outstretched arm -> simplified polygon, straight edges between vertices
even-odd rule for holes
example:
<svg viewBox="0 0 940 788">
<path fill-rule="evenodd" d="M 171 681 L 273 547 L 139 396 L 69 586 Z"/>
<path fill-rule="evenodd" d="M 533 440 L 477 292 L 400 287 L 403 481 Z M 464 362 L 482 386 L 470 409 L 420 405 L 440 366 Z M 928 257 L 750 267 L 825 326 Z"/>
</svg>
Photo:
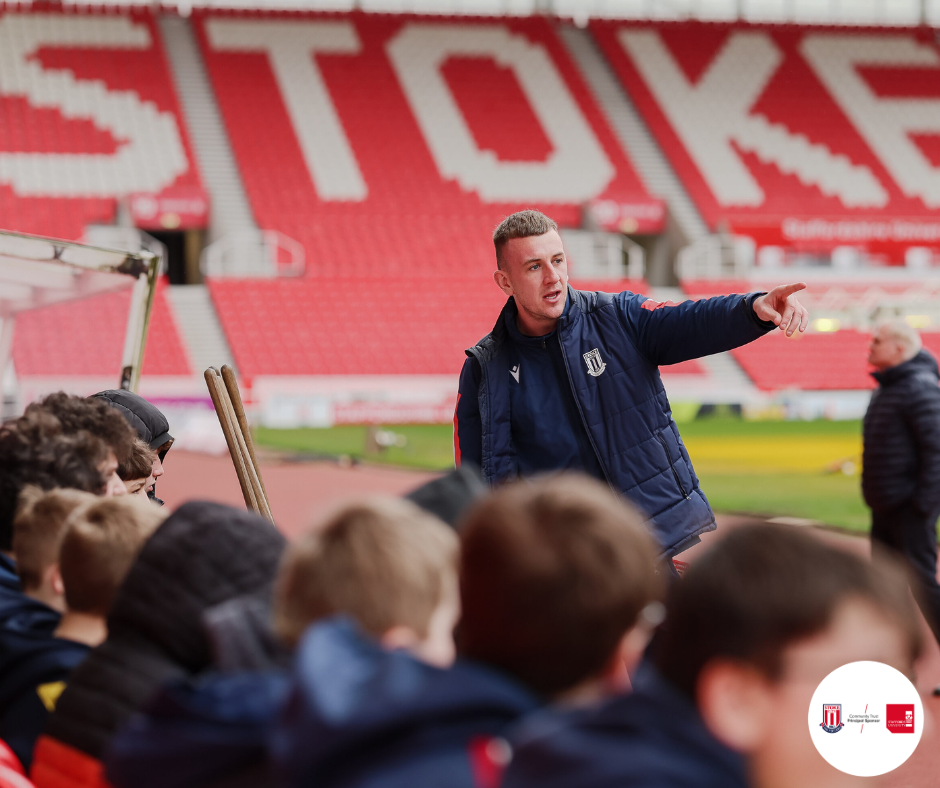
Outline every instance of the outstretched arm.
<svg viewBox="0 0 940 788">
<path fill-rule="evenodd" d="M 654 365 L 668 365 L 729 350 L 751 342 L 778 326 L 792 334 L 796 329 L 805 330 L 808 314 L 793 294 L 806 286 L 799 284 L 778 287 L 768 293 L 722 296 L 677 304 L 661 303 L 628 293 L 621 294 L 618 300 L 625 326 L 641 353 Z"/>
</svg>

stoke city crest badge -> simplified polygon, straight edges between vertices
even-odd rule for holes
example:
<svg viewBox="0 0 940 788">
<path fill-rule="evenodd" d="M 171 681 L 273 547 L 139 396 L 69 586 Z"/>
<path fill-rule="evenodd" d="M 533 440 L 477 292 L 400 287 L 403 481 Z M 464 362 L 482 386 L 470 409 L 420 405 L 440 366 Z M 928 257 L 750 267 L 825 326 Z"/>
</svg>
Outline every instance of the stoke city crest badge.
<svg viewBox="0 0 940 788">
<path fill-rule="evenodd" d="M 587 373 L 595 378 L 599 376 L 606 370 L 606 363 L 601 360 L 599 349 L 596 348 L 583 355 L 587 368 Z"/>
<path fill-rule="evenodd" d="M 823 721 L 821 724 L 822 729 L 828 733 L 836 733 L 844 727 L 841 717 L 841 704 L 823 704 Z"/>
</svg>

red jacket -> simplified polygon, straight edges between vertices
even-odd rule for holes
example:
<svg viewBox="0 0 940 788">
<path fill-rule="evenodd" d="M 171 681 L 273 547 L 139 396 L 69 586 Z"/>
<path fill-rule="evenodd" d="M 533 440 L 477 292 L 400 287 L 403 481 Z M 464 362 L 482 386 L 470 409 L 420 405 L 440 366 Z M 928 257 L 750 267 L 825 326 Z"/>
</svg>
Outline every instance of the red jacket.
<svg viewBox="0 0 940 788">
<path fill-rule="evenodd" d="M 104 776 L 104 767 L 100 761 L 85 753 L 51 737 L 44 735 L 39 738 L 35 747 L 31 772 L 32 782 L 25 785 L 37 788 L 111 788 Z M 7 788 L 1 781 L 0 788 Z"/>
<path fill-rule="evenodd" d="M 17 757 L 4 742 L 0 741 L 0 788 L 34 788 L 33 783 L 28 780 Z"/>
</svg>

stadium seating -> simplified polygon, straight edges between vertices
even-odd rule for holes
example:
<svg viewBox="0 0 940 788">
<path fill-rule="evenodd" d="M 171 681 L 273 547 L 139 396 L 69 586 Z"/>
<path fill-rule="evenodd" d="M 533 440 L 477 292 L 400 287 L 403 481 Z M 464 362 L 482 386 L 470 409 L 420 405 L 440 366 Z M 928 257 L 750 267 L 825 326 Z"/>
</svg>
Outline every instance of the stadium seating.
<svg viewBox="0 0 940 788">
<path fill-rule="evenodd" d="M 842 330 L 832 333 L 809 333 L 788 339 L 779 331 L 760 341 L 731 352 L 759 389 L 766 391 L 788 390 L 845 390 L 874 388 L 875 382 L 868 373 L 872 370 L 866 363 L 870 334 L 851 330 Z M 936 356 L 940 356 L 940 333 L 926 332 L 921 334 L 926 348 Z"/>
<path fill-rule="evenodd" d="M 502 301 L 490 278 L 493 265 L 491 231 L 506 214 L 523 207 L 541 207 L 564 226 L 578 225 L 582 203 L 589 198 L 648 199 L 648 195 L 550 26 L 542 19 L 463 21 L 360 15 L 338 17 L 219 14 L 195 15 L 201 45 L 255 217 L 261 226 L 300 240 L 307 252 L 307 281 L 257 284 L 215 281 L 210 288 L 241 371 L 247 374 L 334 374 L 453 373 L 462 364 L 463 350 L 491 330 Z M 290 92 L 316 81 L 305 68 L 312 59 L 326 92 L 327 110 L 307 117 Z M 310 137 L 336 151 L 329 161 L 317 161 L 306 146 Z M 323 115 L 334 114 L 334 140 L 324 142 Z M 294 39 L 304 42 L 298 63 L 286 51 Z M 275 324 L 303 340 L 287 345 Z M 247 329 L 245 315 L 257 316 L 263 328 Z M 553 198 L 534 200 L 532 182 Z M 334 25 L 323 44 L 317 25 Z M 531 80 L 549 80 L 547 89 L 535 90 Z M 394 352 L 388 352 L 389 337 L 401 337 Z M 269 41 L 277 41 L 276 56 L 266 54 Z M 430 58 L 437 66 L 417 73 Z"/>
<path fill-rule="evenodd" d="M 690 22 L 656 25 L 598 22 L 591 25 L 597 40 L 707 222 L 714 228 L 724 225 L 761 243 L 782 244 L 795 248 L 826 249 L 843 244 L 863 246 L 898 263 L 910 244 L 940 246 L 940 229 L 935 212 L 940 203 L 940 177 L 936 143 L 940 132 L 940 58 L 928 30 L 867 31 L 781 26 L 764 27 Z"/>
<path fill-rule="evenodd" d="M 866 363 L 870 335 L 852 330 L 842 330 L 831 334 L 809 333 L 788 339 L 783 332 L 776 331 L 761 340 L 731 351 L 734 357 L 759 389 L 769 391 L 793 389 L 800 390 L 844 390 L 873 388 L 874 382 L 868 373 L 870 369 Z"/>
<path fill-rule="evenodd" d="M 334 15 L 201 11 L 192 22 L 256 221 L 301 242 L 306 252 L 306 277 L 281 281 L 211 280 L 210 290 L 240 370 L 245 375 L 451 374 L 462 361 L 464 349 L 490 330 L 503 299 L 491 283 L 491 228 L 510 211 L 539 206 L 567 227 L 579 225 L 583 205 L 594 198 L 632 203 L 652 199 L 551 25 L 543 18 L 460 19 L 360 14 Z M 931 190 L 940 162 L 940 58 L 920 33 L 712 24 L 595 22 L 591 32 L 709 224 L 800 249 L 836 244 L 839 232 L 903 220 L 924 233 L 940 200 Z M 113 221 L 117 197 L 137 191 L 199 186 L 200 181 L 152 14 L 132 13 L 0 13 L 0 44 L 21 67 L 0 73 L 0 216 L 5 227 L 76 239 L 89 223 Z M 19 375 L 112 374 L 118 363 L 127 295 L 110 295 L 88 304 L 51 307 L 19 318 L 14 350 Z M 780 356 L 803 353 L 829 367 L 829 389 L 868 387 L 866 371 L 847 360 L 864 335 L 843 331 L 802 337 L 803 345 L 780 343 Z M 160 376 L 193 373 L 161 290 L 143 371 Z M 883 119 L 872 127 L 870 114 L 907 98 L 908 160 L 921 163 L 915 174 L 878 137 L 901 128 Z M 734 353 L 759 388 L 813 387 L 809 373 L 771 377 L 750 347 Z M 692 298 L 753 289 L 753 282 L 711 280 L 682 282 Z M 903 286 L 839 282 L 844 298 L 868 298 L 875 289 L 892 294 Z M 642 283 L 571 281 L 580 289 L 643 289 Z M 690 362 L 663 370 L 665 374 L 704 375 L 702 364 Z M 859 242 L 875 250 L 891 243 L 894 230 Z M 857 79 L 855 103 L 845 104 L 845 80 Z M 401 337 L 398 352 L 388 352 L 389 337 Z M 813 220 L 842 230 L 807 229 Z M 855 70 L 835 80 L 847 62 Z M 95 160 L 86 170 L 78 154 Z"/>
<path fill-rule="evenodd" d="M 787 339 L 782 332 L 776 331 L 762 340 L 732 351 L 732 355 L 758 388 L 765 391 L 794 390 L 853 390 L 874 388 L 875 383 L 869 373 L 871 369 L 866 363 L 870 334 L 849 328 L 831 331 L 814 331 L 812 327 L 804 334 Z M 836 304 L 836 300 L 860 300 L 879 294 L 901 294 L 911 286 L 860 281 L 859 282 L 813 283 L 801 298 L 807 304 Z M 744 293 L 767 288 L 771 283 L 759 284 L 743 280 L 699 280 L 683 282 L 683 289 L 691 298 L 705 298 L 732 292 Z M 936 355 L 940 352 L 940 332 L 922 332 L 925 347 Z"/>
<path fill-rule="evenodd" d="M 329 277 L 488 277 L 492 261 L 490 231 L 510 211 L 537 203 L 566 227 L 579 223 L 581 203 L 590 197 L 645 198 L 646 192 L 550 26 L 542 19 L 488 21 L 473 25 L 369 15 L 336 17 L 215 14 L 193 18 L 255 217 L 262 228 L 275 229 L 302 242 L 307 252 L 307 275 Z M 559 80 L 560 89 L 540 111 L 573 114 L 576 121 L 566 130 L 587 141 L 585 156 L 561 158 L 555 192 L 570 199 L 534 200 L 529 182 L 552 164 L 551 128 L 538 119 L 513 71 L 495 61 L 484 49 L 511 44 Z M 291 90 L 308 88 L 304 67 L 284 57 L 282 65 L 264 53 L 269 40 L 286 49 L 292 27 L 308 44 L 300 49 L 302 59 L 315 61 L 340 140 L 330 142 L 352 173 L 321 172 L 336 161 L 307 163 L 304 146 L 312 133 L 323 146 L 322 117 L 303 117 L 290 100 Z M 445 96 L 429 107 L 406 92 L 403 81 L 429 48 L 441 46 L 440 86 L 447 85 L 453 104 Z M 437 127 L 448 123 L 469 138 L 443 152 L 435 148 Z M 333 41 L 349 39 L 347 50 L 311 53 L 319 36 Z M 392 60 L 391 51 L 407 32 L 426 35 Z M 475 164 L 486 173 L 474 188 L 465 186 Z M 596 170 L 587 185 L 578 168 Z M 316 25 L 341 26 L 319 34 Z M 476 46 L 479 55 L 466 55 Z"/>
<path fill-rule="evenodd" d="M 114 221 L 117 200 L 134 193 L 201 186 L 154 18 L 146 11 L 115 13 L 7 12 L 0 14 L 0 47 L 5 59 L 0 74 L 0 224 L 5 229 L 73 240 L 82 238 L 87 225 Z M 18 375 L 113 375 L 117 383 L 128 302 L 127 293 L 100 296 L 80 304 L 66 304 L 23 314 L 18 320 L 14 343 L 14 357 Z M 158 292 L 143 372 L 158 375 L 185 375 L 191 372 L 162 294 Z"/>
<path fill-rule="evenodd" d="M 455 374 L 464 361 L 464 351 L 492 329 L 505 299 L 488 279 L 406 279 L 392 282 L 358 279 L 309 279 L 254 281 L 228 279 L 212 281 L 209 287 L 241 374 L 248 379 L 261 375 Z M 571 285 L 583 289 L 644 291 L 643 283 L 573 280 Z M 691 361 L 663 368 L 665 374 L 704 374 L 699 362 Z"/>
<path fill-rule="evenodd" d="M 0 49 L 7 60 L 0 74 L 0 216 L 4 229 L 76 240 L 82 237 L 86 225 L 113 221 L 117 199 L 137 192 L 159 192 L 167 188 L 201 186 L 154 19 L 148 12 L 120 13 L 21 13 L 9 11 L 0 14 Z"/>
<path fill-rule="evenodd" d="M 13 357 L 18 376 L 78 376 L 113 377 L 116 385 L 121 371 L 121 358 L 130 299 L 129 289 L 119 292 L 102 294 L 79 301 L 50 306 L 22 313 L 17 317 L 13 346 Z M 193 375 L 164 292 L 165 285 L 161 280 L 156 293 L 142 369 L 144 375 Z"/>
</svg>

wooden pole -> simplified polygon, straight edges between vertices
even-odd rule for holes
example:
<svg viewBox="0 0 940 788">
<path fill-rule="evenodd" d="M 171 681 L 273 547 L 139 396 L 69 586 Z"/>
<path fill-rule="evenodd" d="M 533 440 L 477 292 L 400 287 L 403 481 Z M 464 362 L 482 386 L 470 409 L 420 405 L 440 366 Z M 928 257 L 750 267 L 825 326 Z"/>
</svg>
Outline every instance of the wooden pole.
<svg viewBox="0 0 940 788">
<path fill-rule="evenodd" d="M 238 479 L 246 505 L 250 510 L 260 513 L 260 509 L 236 438 L 234 425 L 230 422 L 228 412 L 225 407 L 223 394 L 225 390 L 221 383 L 216 370 L 211 367 L 205 370 L 204 375 L 215 410 L 224 434 L 229 451 Z"/>
<path fill-rule="evenodd" d="M 235 414 L 235 411 L 222 378 L 217 375 L 215 382 L 229 421 L 232 425 L 235 439 L 246 471 L 246 475 L 258 506 L 256 510 L 273 524 L 273 518 L 258 476 L 252 463 L 246 442 Z"/>
<path fill-rule="evenodd" d="M 234 371 L 229 365 L 224 365 L 221 369 L 221 374 L 227 390 L 238 422 L 247 447 L 248 453 L 259 481 L 261 489 L 266 496 L 266 490 L 253 443 L 252 437 Z"/>
</svg>

